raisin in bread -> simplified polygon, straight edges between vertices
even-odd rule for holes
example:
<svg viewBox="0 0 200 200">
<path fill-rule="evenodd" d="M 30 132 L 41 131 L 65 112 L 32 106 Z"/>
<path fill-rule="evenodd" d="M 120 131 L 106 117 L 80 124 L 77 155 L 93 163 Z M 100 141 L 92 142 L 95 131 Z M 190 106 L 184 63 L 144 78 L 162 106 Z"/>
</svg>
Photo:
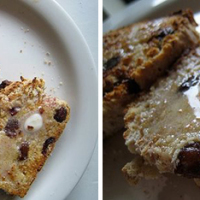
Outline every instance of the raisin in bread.
<svg viewBox="0 0 200 200">
<path fill-rule="evenodd" d="M 35 178 L 37 174 L 41 169 L 49 155 L 52 151 L 56 142 L 63 131 L 70 116 L 70 109 L 66 102 L 49 96 L 44 93 L 44 80 L 36 78 L 32 80 L 28 80 L 21 77 L 21 81 L 14 82 L 4 81 L 0 85 L 0 144 L 1 148 L 0 153 L 0 188 L 10 194 L 22 197 L 26 194 Z"/>
<path fill-rule="evenodd" d="M 118 131 L 124 127 L 123 118 L 123 111 L 127 104 L 131 102 L 140 91 L 146 90 L 156 81 L 159 76 L 163 75 L 180 56 L 185 50 L 194 46 L 199 42 L 199 34 L 195 31 L 196 23 L 194 20 L 192 12 L 188 10 L 174 13 L 172 16 L 135 24 L 117 30 L 111 31 L 103 36 L 103 41 L 103 101 L 103 124 L 104 136 L 112 135 L 113 133 Z"/>
<path fill-rule="evenodd" d="M 149 93 L 144 93 L 130 105 L 125 116 L 126 132 L 123 134 L 127 145 L 130 152 L 143 158 L 145 164 L 156 168 L 159 173 L 172 173 L 194 179 L 198 184 L 200 176 L 200 139 L 199 135 L 200 131 L 200 46 L 191 51 L 188 55 L 184 55 L 173 67 L 173 68 L 166 77 L 161 78 L 151 89 Z M 131 182 L 134 182 L 138 178 L 133 176 L 134 172 L 134 163 L 128 163 L 122 170 Z"/>
</svg>

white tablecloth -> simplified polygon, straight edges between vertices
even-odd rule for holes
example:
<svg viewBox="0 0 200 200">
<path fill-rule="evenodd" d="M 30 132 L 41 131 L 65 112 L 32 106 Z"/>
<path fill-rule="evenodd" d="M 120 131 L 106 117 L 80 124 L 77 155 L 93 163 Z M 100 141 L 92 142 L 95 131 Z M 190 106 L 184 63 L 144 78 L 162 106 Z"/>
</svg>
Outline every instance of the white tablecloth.
<svg viewBox="0 0 200 200">
<path fill-rule="evenodd" d="M 71 17 L 74 21 L 82 33 L 89 47 L 95 62 L 96 68 L 98 64 L 98 0 L 56 0 L 66 11 Z M 83 176 L 80 181 L 70 195 L 65 200 L 98 200 L 98 148 L 96 144 L 96 146 L 93 155 L 89 164 Z"/>
</svg>

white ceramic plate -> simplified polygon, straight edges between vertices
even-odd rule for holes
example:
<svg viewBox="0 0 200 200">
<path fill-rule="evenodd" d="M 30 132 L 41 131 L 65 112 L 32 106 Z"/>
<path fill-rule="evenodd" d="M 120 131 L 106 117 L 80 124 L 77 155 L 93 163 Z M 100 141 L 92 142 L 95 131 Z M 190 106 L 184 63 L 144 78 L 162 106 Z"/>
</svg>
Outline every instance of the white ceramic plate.
<svg viewBox="0 0 200 200">
<path fill-rule="evenodd" d="M 158 180 L 145 180 L 141 181 L 138 185 L 134 187 L 127 184 L 121 172 L 121 168 L 125 165 L 124 164 L 131 161 L 132 155 L 128 151 L 124 144 L 124 141 L 120 133 L 113 138 L 104 142 L 104 200 L 170 200 L 198 200 L 200 195 L 200 189 L 195 185 L 194 181 L 182 177 L 178 177 L 174 175 L 168 175 Z M 200 24 L 200 3 L 196 0 L 142 0 L 134 4 L 132 4 L 127 8 L 121 12 L 109 19 L 104 23 L 104 32 L 138 21 L 155 18 L 163 16 L 175 11 L 186 8 L 191 8 L 194 12 L 196 21 Z M 199 27 L 196 29 L 200 30 Z"/>
<path fill-rule="evenodd" d="M 91 157 L 97 136 L 97 77 L 93 62 L 87 46 L 82 37 L 82 36 L 72 20 L 59 5 L 54 0 L 0 0 L 0 80 L 6 79 L 11 80 L 19 80 L 20 74 L 28 78 L 41 77 L 46 80 L 47 91 L 51 94 L 68 101 L 71 108 L 71 118 L 63 134 L 57 143 L 54 151 L 28 192 L 24 199 L 27 200 L 62 200 L 67 197 L 82 175 Z M 1 200 L 20 199 L 17 197 L 10 197 L 2 192 L 0 195 Z"/>
</svg>

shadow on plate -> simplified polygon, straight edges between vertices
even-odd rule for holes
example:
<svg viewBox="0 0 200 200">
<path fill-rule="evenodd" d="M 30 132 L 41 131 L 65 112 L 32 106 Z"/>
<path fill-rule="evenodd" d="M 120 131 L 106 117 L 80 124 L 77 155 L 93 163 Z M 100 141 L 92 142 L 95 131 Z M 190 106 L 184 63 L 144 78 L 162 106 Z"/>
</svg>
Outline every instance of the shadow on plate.
<svg viewBox="0 0 200 200">
<path fill-rule="evenodd" d="M 19 197 L 9 195 L 2 190 L 0 190 L 0 200 L 15 200 Z"/>
</svg>

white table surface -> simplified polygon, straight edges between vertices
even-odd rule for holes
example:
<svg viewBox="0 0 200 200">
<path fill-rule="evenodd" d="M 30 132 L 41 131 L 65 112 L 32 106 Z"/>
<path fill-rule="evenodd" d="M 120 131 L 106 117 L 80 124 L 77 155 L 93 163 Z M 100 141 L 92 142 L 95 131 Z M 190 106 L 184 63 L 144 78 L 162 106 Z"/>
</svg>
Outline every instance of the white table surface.
<svg viewBox="0 0 200 200">
<path fill-rule="evenodd" d="M 89 47 L 93 57 L 96 67 L 98 66 L 98 0 L 56 0 L 66 11 L 71 17 L 74 21 L 83 35 Z M 89 164 L 83 176 L 80 181 L 71 193 L 65 200 L 98 200 L 98 148 L 96 144 L 96 146 L 93 155 Z"/>
</svg>

